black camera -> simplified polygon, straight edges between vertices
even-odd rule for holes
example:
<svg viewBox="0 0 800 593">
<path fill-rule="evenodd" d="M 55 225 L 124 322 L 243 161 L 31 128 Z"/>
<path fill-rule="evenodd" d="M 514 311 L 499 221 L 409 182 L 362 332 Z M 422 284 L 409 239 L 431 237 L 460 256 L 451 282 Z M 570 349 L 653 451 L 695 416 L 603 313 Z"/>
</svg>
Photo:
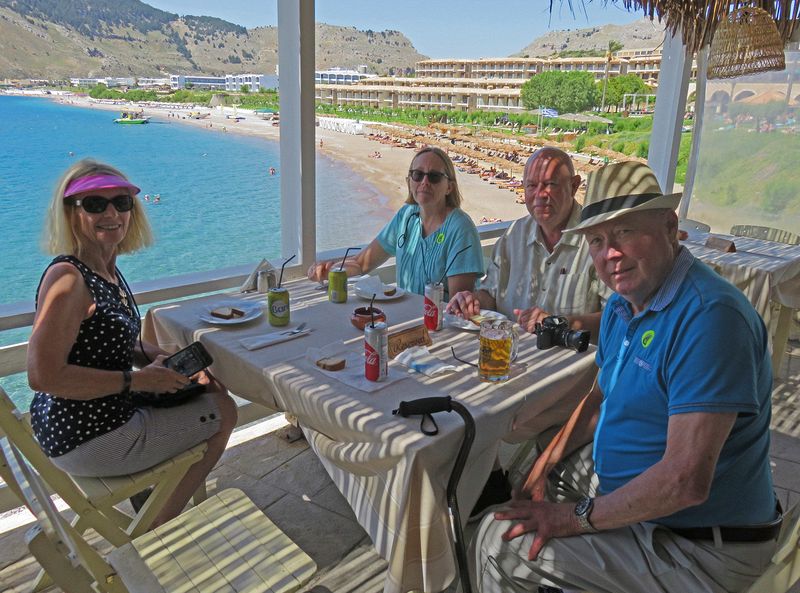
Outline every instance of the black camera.
<svg viewBox="0 0 800 593">
<path fill-rule="evenodd" d="M 537 347 L 540 349 L 548 349 L 554 346 L 559 346 L 572 349 L 579 353 L 587 350 L 590 338 L 590 331 L 586 330 L 570 330 L 568 322 L 566 318 L 561 316 L 548 316 L 540 323 L 536 324 L 534 332 L 537 336 Z"/>
</svg>

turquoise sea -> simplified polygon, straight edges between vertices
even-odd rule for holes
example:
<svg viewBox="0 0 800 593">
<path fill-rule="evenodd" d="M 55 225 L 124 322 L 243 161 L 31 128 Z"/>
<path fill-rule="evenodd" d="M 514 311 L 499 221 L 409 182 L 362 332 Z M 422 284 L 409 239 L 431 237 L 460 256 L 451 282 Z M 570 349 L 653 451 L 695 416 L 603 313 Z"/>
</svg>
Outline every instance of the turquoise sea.
<svg viewBox="0 0 800 593">
<path fill-rule="evenodd" d="M 74 160 L 91 156 L 120 168 L 143 190 L 139 196 L 160 194 L 160 204 L 147 203 L 146 210 L 156 235 L 156 246 L 119 259 L 118 264 L 130 283 L 184 273 L 257 262 L 263 257 L 280 258 L 280 170 L 278 142 L 188 126 L 166 117 L 153 119 L 149 125 L 115 125 L 113 112 L 73 106 L 42 98 L 0 96 L 0 254 L 0 305 L 32 299 L 40 276 L 50 258 L 39 246 L 44 215 L 57 179 Z M 317 155 L 318 250 L 369 241 L 393 214 L 380 192 L 338 161 Z M 0 345 L 17 342 L 28 332 L 0 332 Z M 11 393 L 23 389 L 18 378 L 0 379 L 0 383 Z M 269 167 L 277 168 L 277 175 L 269 175 Z"/>
</svg>

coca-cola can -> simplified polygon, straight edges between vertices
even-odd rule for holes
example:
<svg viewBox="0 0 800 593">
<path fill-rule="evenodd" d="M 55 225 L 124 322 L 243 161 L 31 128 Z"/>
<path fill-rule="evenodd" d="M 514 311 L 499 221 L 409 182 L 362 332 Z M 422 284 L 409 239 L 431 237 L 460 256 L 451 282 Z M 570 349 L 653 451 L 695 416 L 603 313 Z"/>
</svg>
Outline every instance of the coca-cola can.
<svg viewBox="0 0 800 593">
<path fill-rule="evenodd" d="M 429 283 L 425 285 L 424 294 L 424 323 L 428 330 L 435 331 L 442 329 L 443 321 L 443 309 L 444 287 L 442 283 Z"/>
<path fill-rule="evenodd" d="M 365 361 L 365 376 L 367 380 L 374 381 L 384 381 L 388 374 L 388 331 L 387 324 L 382 322 L 371 324 L 367 324 L 364 329 Z"/>
</svg>

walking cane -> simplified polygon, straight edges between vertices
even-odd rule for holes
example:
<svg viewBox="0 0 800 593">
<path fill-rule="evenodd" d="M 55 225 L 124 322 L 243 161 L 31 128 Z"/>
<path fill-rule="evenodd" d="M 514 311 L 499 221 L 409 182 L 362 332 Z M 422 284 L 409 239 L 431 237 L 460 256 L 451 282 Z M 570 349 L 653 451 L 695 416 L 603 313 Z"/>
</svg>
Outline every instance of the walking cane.
<svg viewBox="0 0 800 593">
<path fill-rule="evenodd" d="M 456 490 L 475 436 L 475 426 L 473 418 L 467 408 L 447 395 L 447 397 L 439 397 L 423 398 L 407 402 L 403 401 L 392 413 L 404 417 L 415 415 L 428 415 L 443 411 L 449 412 L 454 411 L 461 416 L 465 424 L 465 433 L 452 471 L 447 486 L 446 493 L 451 530 L 454 542 L 456 559 L 463 593 L 471 593 L 471 588 L 466 546 L 458 507 Z"/>
</svg>

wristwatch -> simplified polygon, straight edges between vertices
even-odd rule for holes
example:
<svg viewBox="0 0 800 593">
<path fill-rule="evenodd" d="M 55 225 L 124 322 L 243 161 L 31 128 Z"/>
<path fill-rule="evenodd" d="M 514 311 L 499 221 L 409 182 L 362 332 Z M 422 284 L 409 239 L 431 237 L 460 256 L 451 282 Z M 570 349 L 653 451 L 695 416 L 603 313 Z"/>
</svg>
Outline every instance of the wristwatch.
<svg viewBox="0 0 800 593">
<path fill-rule="evenodd" d="M 574 512 L 583 533 L 597 533 L 598 531 L 590 522 L 589 518 L 593 509 L 594 503 L 594 498 L 587 496 L 583 496 L 577 503 Z"/>
</svg>

